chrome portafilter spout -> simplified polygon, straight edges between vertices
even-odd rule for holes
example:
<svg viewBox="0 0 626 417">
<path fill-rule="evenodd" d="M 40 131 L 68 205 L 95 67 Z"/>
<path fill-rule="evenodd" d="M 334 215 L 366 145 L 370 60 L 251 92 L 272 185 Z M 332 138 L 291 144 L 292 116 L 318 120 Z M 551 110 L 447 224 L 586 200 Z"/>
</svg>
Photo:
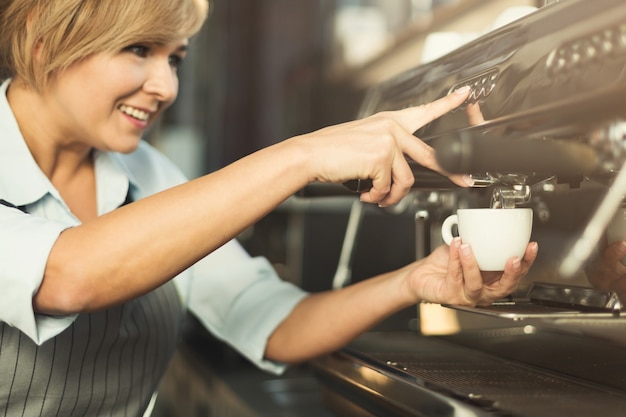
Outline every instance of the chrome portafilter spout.
<svg viewBox="0 0 626 417">
<path fill-rule="evenodd" d="M 504 209 L 514 208 L 519 204 L 527 203 L 531 198 L 530 186 L 526 185 L 522 185 L 506 186 L 500 185 L 495 187 L 492 193 L 491 208 L 506 208 Z"/>
<path fill-rule="evenodd" d="M 496 174 L 487 173 L 483 174 L 472 174 L 471 176 L 474 182 L 473 187 L 478 188 L 493 187 L 490 208 L 514 208 L 518 205 L 529 202 L 531 197 L 531 188 L 527 183 L 528 175 L 524 174 Z"/>
</svg>

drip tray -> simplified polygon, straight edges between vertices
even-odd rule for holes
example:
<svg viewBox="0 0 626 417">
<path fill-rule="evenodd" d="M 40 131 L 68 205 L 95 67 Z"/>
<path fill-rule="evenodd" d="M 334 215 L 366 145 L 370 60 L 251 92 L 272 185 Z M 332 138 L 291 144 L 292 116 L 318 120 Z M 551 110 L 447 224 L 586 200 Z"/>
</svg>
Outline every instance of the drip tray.
<svg viewBox="0 0 626 417">
<path fill-rule="evenodd" d="M 520 335 L 507 334 L 500 337 L 477 335 L 479 351 L 462 343 L 474 344 L 472 339 L 452 339 L 404 334 L 367 334 L 345 350 L 319 360 L 315 363 L 322 381 L 332 394 L 329 403 L 330 408 L 348 399 L 369 412 L 368 416 L 422 416 L 426 415 L 451 416 L 466 415 L 479 416 L 552 417 L 557 416 L 588 417 L 602 410 L 603 416 L 622 417 L 626 408 L 626 395 L 623 390 L 624 354 L 623 348 L 598 357 L 595 351 L 590 355 L 586 345 L 566 345 L 561 337 L 536 339 L 516 330 Z M 561 362 L 565 369 L 544 368 L 545 363 L 525 361 L 496 354 L 500 349 L 513 356 L 531 357 L 538 356 L 540 361 Z M 570 369 L 578 373 L 581 367 L 595 374 L 595 380 L 568 373 Z M 571 361 L 572 357 L 578 358 L 579 349 L 585 352 L 587 362 Z M 615 384 L 602 384 L 597 379 L 614 377 Z M 528 340 L 529 344 L 520 342 L 519 338 Z M 515 346 L 524 347 L 521 351 Z"/>
<path fill-rule="evenodd" d="M 621 304 L 619 298 L 613 292 L 603 292 L 584 287 L 568 286 L 563 286 L 545 283 L 534 283 L 525 296 L 519 299 L 503 300 L 495 302 L 491 305 L 471 307 L 450 305 L 444 305 L 453 309 L 514 320 L 531 319 L 596 318 L 607 318 L 620 316 Z"/>
<path fill-rule="evenodd" d="M 557 306 L 543 305 L 531 300 L 525 301 L 505 301 L 494 303 L 489 306 L 465 307 L 467 306 L 444 305 L 446 307 L 468 312 L 515 320 L 532 319 L 547 319 L 578 318 L 609 318 L 617 316 L 615 312 L 608 310 L 601 310 L 595 311 L 587 309 L 580 309 Z"/>
</svg>

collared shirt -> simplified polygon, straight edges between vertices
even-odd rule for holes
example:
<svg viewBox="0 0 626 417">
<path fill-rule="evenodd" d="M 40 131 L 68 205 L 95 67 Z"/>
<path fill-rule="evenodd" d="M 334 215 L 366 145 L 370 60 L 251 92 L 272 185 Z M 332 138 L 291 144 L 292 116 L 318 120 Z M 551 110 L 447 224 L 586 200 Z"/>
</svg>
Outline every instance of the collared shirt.
<svg viewBox="0 0 626 417">
<path fill-rule="evenodd" d="M 37 165 L 25 143 L 6 97 L 9 80 L 0 86 L 0 200 L 5 200 L 0 209 L 0 325 L 17 329 L 37 346 L 59 337 L 79 319 L 79 315 L 57 316 L 37 314 L 33 309 L 32 298 L 40 286 L 50 251 L 62 231 L 81 224 L 64 202 L 59 193 Z M 249 256 L 234 239 L 185 271 L 173 280 L 181 301 L 214 335 L 234 347 L 258 366 L 269 371 L 280 372 L 285 366 L 262 359 L 268 337 L 307 293 L 298 288 L 281 280 L 265 258 Z M 137 150 L 130 154 L 95 151 L 94 156 L 97 190 L 97 206 L 99 215 L 109 212 L 122 205 L 128 195 L 137 200 L 184 182 L 184 175 L 168 159 L 147 143 L 141 142 Z M 80 337 L 96 337 L 94 332 Z M 4 358 L 0 354 L 0 368 Z"/>
</svg>

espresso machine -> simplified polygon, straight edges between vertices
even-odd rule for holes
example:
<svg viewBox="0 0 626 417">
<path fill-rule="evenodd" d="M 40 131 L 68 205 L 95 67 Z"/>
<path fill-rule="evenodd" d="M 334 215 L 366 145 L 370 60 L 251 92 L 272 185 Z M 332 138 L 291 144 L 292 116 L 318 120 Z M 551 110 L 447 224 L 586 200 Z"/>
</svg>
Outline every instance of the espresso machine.
<svg viewBox="0 0 626 417">
<path fill-rule="evenodd" d="M 415 211 L 417 259 L 439 244 L 441 220 L 460 207 L 532 208 L 535 215 L 532 240 L 539 241 L 540 256 L 516 293 L 491 305 L 476 307 L 442 306 L 455 314 L 460 325 L 446 334 L 427 334 L 421 331 L 367 333 L 344 349 L 312 362 L 329 408 L 345 416 L 452 416 L 587 417 L 597 412 L 605 416 L 626 416 L 626 317 L 622 309 L 626 302 L 625 277 L 609 277 L 598 265 L 606 245 L 606 233 L 626 194 L 626 3 L 621 0 L 561 0 L 486 34 L 460 48 L 372 87 L 363 102 L 360 116 L 427 103 L 468 85 L 472 92 L 464 105 L 419 129 L 415 135 L 434 147 L 439 163 L 447 172 L 472 175 L 474 186 L 460 189 L 443 176 L 410 161 L 415 177 L 414 191 L 395 210 L 409 209 Z M 335 288 L 348 284 L 351 241 L 355 235 L 361 208 L 354 203 L 334 284 Z M 356 193 L 369 188 L 368 180 L 355 180 L 343 185 Z"/>
</svg>

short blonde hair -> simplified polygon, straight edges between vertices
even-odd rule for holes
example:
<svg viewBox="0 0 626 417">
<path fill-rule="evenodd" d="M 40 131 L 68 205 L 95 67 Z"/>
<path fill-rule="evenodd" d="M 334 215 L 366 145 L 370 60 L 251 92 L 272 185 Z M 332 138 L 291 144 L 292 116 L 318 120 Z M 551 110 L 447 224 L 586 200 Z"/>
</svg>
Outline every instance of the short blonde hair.
<svg viewBox="0 0 626 417">
<path fill-rule="evenodd" d="M 104 52 L 113 53 L 135 43 L 164 43 L 193 36 L 202 27 L 208 12 L 208 0 L 0 0 L 0 78 L 17 77 L 39 91 L 45 87 L 51 76 L 74 63 L 95 53 Z M 35 59 L 35 49 L 40 47 L 38 59 Z"/>
</svg>

